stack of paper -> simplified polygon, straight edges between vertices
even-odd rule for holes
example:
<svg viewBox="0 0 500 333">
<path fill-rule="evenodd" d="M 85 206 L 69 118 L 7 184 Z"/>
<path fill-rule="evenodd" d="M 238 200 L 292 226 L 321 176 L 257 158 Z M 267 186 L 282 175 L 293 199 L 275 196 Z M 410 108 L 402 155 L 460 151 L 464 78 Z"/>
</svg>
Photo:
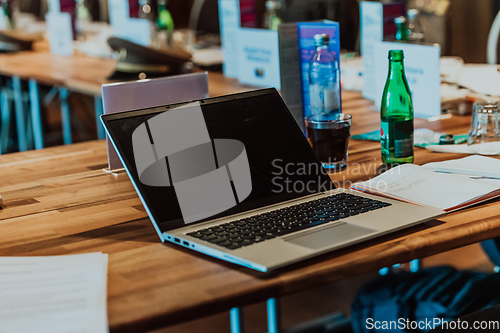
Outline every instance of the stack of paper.
<svg viewBox="0 0 500 333">
<path fill-rule="evenodd" d="M 500 196 L 500 173 L 493 170 L 500 170 L 500 160 L 481 156 L 473 156 L 463 159 L 429 164 L 422 166 L 411 164 L 405 164 L 394 168 L 366 182 L 352 184 L 351 189 L 383 196 L 416 204 L 438 208 L 449 212 L 459 209 Z M 455 172 L 451 173 L 436 172 L 438 171 Z M 494 178 L 495 174 L 499 178 Z"/>
<path fill-rule="evenodd" d="M 96 253 L 74 255 L 45 257 L 0 257 L 0 332 L 10 332 L 23 333 L 27 332 L 48 333 L 84 332 L 93 333 L 108 332 L 106 305 L 107 266 L 108 258 L 107 254 Z"/>
</svg>

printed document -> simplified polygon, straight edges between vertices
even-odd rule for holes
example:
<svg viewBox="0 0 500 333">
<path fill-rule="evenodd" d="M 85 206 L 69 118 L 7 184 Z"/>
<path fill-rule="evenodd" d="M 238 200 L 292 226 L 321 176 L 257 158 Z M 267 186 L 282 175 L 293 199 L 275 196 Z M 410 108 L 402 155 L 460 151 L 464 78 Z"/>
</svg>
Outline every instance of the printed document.
<svg viewBox="0 0 500 333">
<path fill-rule="evenodd" d="M 76 255 L 37 257 L 0 257 L 0 332 L 32 333 L 103 333 L 109 331 L 107 320 L 106 303 L 107 269 L 108 255 L 100 253 L 89 253 Z"/>
<path fill-rule="evenodd" d="M 352 189 L 392 198 L 416 204 L 438 208 L 449 212 L 475 204 L 492 198 L 500 195 L 500 179 L 485 178 L 481 177 L 466 175 L 435 172 L 432 167 L 409 164 L 405 164 L 394 168 L 366 182 L 356 183 L 351 186 Z"/>
</svg>

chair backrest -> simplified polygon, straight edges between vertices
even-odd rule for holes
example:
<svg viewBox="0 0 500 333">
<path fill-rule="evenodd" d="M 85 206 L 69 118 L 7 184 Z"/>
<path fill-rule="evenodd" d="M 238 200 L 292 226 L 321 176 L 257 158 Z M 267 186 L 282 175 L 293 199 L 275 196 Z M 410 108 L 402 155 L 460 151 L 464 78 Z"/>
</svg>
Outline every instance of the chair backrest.
<svg viewBox="0 0 500 333">
<path fill-rule="evenodd" d="M 202 31 L 206 33 L 219 33 L 218 5 L 217 0 L 195 0 L 192 7 L 189 20 L 189 28 L 195 31 Z"/>
<path fill-rule="evenodd" d="M 498 49 L 500 34 L 500 10 L 494 20 L 491 28 L 489 33 L 487 45 L 487 62 L 490 64 L 498 64 Z"/>
</svg>

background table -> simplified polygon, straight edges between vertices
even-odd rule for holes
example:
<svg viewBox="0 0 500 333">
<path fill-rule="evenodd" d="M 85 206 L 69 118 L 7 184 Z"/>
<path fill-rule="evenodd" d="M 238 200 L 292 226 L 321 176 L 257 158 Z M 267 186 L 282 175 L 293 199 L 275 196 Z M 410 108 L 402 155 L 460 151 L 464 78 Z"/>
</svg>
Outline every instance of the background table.
<svg viewBox="0 0 500 333">
<path fill-rule="evenodd" d="M 0 54 L 0 75 L 12 78 L 13 94 L 15 109 L 19 151 L 25 151 L 30 147 L 31 135 L 30 124 L 33 130 L 34 147 L 39 149 L 44 147 L 42 120 L 38 85 L 42 84 L 57 88 L 61 102 L 61 113 L 63 140 L 66 145 L 72 143 L 71 119 L 72 115 L 68 101 L 68 97 L 71 92 L 75 92 L 94 97 L 95 115 L 95 121 L 97 128 L 97 136 L 100 140 L 105 137 L 105 132 L 98 118 L 103 112 L 101 89 L 101 84 L 112 83 L 108 79 L 115 69 L 115 60 L 93 57 L 77 53 L 72 56 L 63 56 L 50 54 L 47 41 L 41 41 L 34 44 L 34 50 L 8 54 Z M 225 78 L 221 73 L 209 73 L 210 82 L 209 89 L 210 96 L 218 96 L 247 90 L 250 88 L 239 84 L 233 79 Z M 28 111 L 23 99 L 21 81 L 29 81 L 29 100 L 31 123 L 28 119 Z M 3 100 L 2 107 L 2 118 L 8 123 L 10 116 L 10 104 L 6 102 L 5 87 L 2 87 Z"/>
<path fill-rule="evenodd" d="M 491 238 L 500 236 L 500 221 L 498 200 L 453 213 L 437 221 L 432 221 L 305 261 L 266 275 L 194 252 L 172 244 L 161 244 L 126 174 L 115 176 L 100 171 L 107 165 L 105 142 L 100 140 L 0 156 L 1 194 L 6 205 L 0 212 L 0 252 L 0 256 L 57 255 L 101 251 L 109 254 L 108 283 L 108 317 L 112 332 L 135 332 L 173 324 L 228 310 L 236 306 L 241 306 L 300 291 L 372 271 L 398 263 L 406 262 Z M 348 186 L 351 181 L 365 180 L 376 174 L 380 161 L 380 143 L 351 140 L 349 155 L 349 166 L 345 171 L 330 175 L 338 184 Z M 356 93 L 343 92 L 343 111 L 353 115 L 353 135 L 379 128 L 379 113 L 371 110 L 373 104 Z M 430 123 L 423 120 L 415 120 L 416 127 L 424 127 L 455 134 L 467 133 L 470 117 L 453 117 Z M 461 157 L 455 154 L 438 154 L 415 148 L 415 163 L 422 164 L 428 162 Z M 242 87 L 228 87 L 222 77 L 220 91 L 245 89 Z"/>
</svg>

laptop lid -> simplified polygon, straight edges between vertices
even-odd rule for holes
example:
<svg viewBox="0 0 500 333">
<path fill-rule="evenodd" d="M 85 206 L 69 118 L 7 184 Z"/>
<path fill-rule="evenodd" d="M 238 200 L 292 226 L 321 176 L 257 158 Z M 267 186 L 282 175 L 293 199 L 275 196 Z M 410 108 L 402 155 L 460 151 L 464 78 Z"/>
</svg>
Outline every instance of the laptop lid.
<svg viewBox="0 0 500 333">
<path fill-rule="evenodd" d="M 272 88 L 195 101 L 101 116 L 103 123 L 125 167 L 159 234 L 171 230 L 317 193 L 331 190 L 335 187 L 276 90 Z"/>
</svg>

